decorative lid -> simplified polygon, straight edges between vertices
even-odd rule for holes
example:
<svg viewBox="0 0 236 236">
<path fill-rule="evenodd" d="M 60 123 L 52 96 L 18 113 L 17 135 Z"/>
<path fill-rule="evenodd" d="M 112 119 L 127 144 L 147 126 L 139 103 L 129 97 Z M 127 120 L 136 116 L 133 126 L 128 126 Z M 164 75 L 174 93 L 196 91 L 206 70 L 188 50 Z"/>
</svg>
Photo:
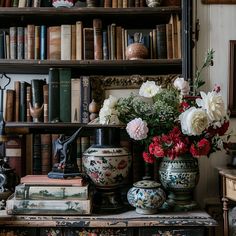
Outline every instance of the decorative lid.
<svg viewBox="0 0 236 236">
<path fill-rule="evenodd" d="M 134 187 L 143 188 L 156 188 L 161 186 L 161 184 L 155 181 L 151 180 L 143 180 L 139 181 L 133 184 Z"/>
</svg>

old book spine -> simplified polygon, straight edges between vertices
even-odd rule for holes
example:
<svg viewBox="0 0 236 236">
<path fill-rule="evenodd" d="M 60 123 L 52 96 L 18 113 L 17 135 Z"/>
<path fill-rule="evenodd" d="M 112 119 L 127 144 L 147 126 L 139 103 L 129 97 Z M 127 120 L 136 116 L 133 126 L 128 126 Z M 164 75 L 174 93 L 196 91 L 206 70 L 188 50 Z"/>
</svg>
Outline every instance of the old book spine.
<svg viewBox="0 0 236 236">
<path fill-rule="evenodd" d="M 81 76 L 81 116 L 82 118 L 81 123 L 88 123 L 89 121 L 89 104 L 91 99 L 90 78 L 89 76 Z"/>
<path fill-rule="evenodd" d="M 182 40 L 182 27 L 181 18 L 180 20 L 178 14 L 177 17 L 177 42 L 178 54 L 178 58 L 181 59 L 182 57 L 182 44 L 181 46 Z"/>
<path fill-rule="evenodd" d="M 112 0 L 104 0 L 104 8 L 108 8 L 112 7 Z"/>
<path fill-rule="evenodd" d="M 19 8 L 23 8 L 26 7 L 26 0 L 19 0 L 18 2 L 18 6 Z"/>
<path fill-rule="evenodd" d="M 35 175 L 42 174 L 42 167 L 41 150 L 41 134 L 34 134 L 33 137 L 33 163 L 32 161 L 33 173 L 31 174 Z"/>
<path fill-rule="evenodd" d="M 74 123 L 80 123 L 81 119 L 81 83 L 80 85 L 81 81 L 80 78 L 72 78 L 71 81 L 71 122 Z"/>
<path fill-rule="evenodd" d="M 14 118 L 15 116 L 15 121 L 18 122 L 20 121 L 20 81 L 14 81 L 15 98 L 15 113 Z"/>
<path fill-rule="evenodd" d="M 5 1 L 6 0 L 0 0 L 0 7 L 4 7 Z"/>
<path fill-rule="evenodd" d="M 61 25 L 61 60 L 71 60 L 71 25 Z"/>
<path fill-rule="evenodd" d="M 5 145 L 5 151 L 6 156 L 8 159 L 8 163 L 11 168 L 15 169 L 16 174 L 20 177 L 24 176 L 25 174 L 25 167 L 24 154 L 23 156 L 24 151 L 23 144 L 24 146 L 24 141 L 23 137 L 17 136 L 11 136 L 13 137 L 9 137 L 9 138 Z"/>
<path fill-rule="evenodd" d="M 29 109 L 30 105 L 29 104 L 31 103 L 32 97 L 32 90 L 31 85 L 28 85 L 27 83 L 26 92 L 26 105 L 27 109 L 26 114 L 26 121 L 28 122 L 32 122 L 32 117 L 30 113 L 30 107 Z"/>
<path fill-rule="evenodd" d="M 34 59 L 40 59 L 40 26 L 35 26 L 35 35 L 34 39 L 35 37 L 34 50 Z"/>
<path fill-rule="evenodd" d="M 0 59 L 5 59 L 5 54 L 4 56 L 5 52 L 4 54 L 5 51 L 4 44 L 4 36 L 3 32 L 0 32 Z"/>
<path fill-rule="evenodd" d="M 83 43 L 84 59 L 87 60 L 94 59 L 94 35 L 93 28 L 83 28 Z"/>
<path fill-rule="evenodd" d="M 117 26 L 116 29 L 116 59 L 119 60 L 123 59 L 122 44 L 122 28 L 121 26 Z"/>
<path fill-rule="evenodd" d="M 48 118 L 48 112 L 49 96 L 49 86 L 50 85 L 46 84 L 44 85 L 43 86 L 43 105 L 44 103 L 43 110 L 43 122 L 47 123 L 49 119 Z"/>
<path fill-rule="evenodd" d="M 118 8 L 118 0 L 112 0 L 112 8 Z"/>
<path fill-rule="evenodd" d="M 26 175 L 32 175 L 33 171 L 33 134 L 28 134 L 26 135 L 25 136 L 25 144 L 27 148 L 26 147 L 25 154 L 26 170 Z"/>
<path fill-rule="evenodd" d="M 27 25 L 27 41 L 28 55 L 27 59 L 34 59 L 34 54 L 35 38 L 35 26 L 33 25 Z"/>
<path fill-rule="evenodd" d="M 40 7 L 41 4 L 41 0 L 33 0 L 33 2 L 32 6 L 35 7 Z"/>
<path fill-rule="evenodd" d="M 60 121 L 65 122 L 71 122 L 71 69 L 69 68 L 59 68 L 59 77 L 60 99 Z"/>
<path fill-rule="evenodd" d="M 26 27 L 24 27 L 24 59 L 28 59 L 28 28 Z"/>
<path fill-rule="evenodd" d="M 60 107 L 59 102 L 58 102 L 60 98 L 59 81 L 59 73 L 58 69 L 54 68 L 50 68 L 49 71 L 48 81 L 49 87 L 49 101 L 48 112 L 48 116 L 49 122 L 52 122 L 59 121 L 60 113 Z"/>
<path fill-rule="evenodd" d="M 10 36 L 8 32 L 5 36 L 6 38 L 5 37 L 6 45 L 6 59 L 10 59 Z"/>
<path fill-rule="evenodd" d="M 111 25 L 110 41 L 111 49 L 110 54 L 111 58 L 109 59 L 114 60 L 116 59 L 116 24 L 114 23 L 112 24 Z"/>
<path fill-rule="evenodd" d="M 71 25 L 71 60 L 76 60 L 76 25 Z"/>
<path fill-rule="evenodd" d="M 108 41 L 107 30 L 103 30 L 102 35 L 103 49 L 103 60 L 107 60 L 109 59 L 108 48 Z"/>
<path fill-rule="evenodd" d="M 24 27 L 17 27 L 17 59 L 21 59 L 20 60 L 24 58 Z"/>
<path fill-rule="evenodd" d="M 123 0 L 123 8 L 127 8 L 128 6 L 128 0 Z"/>
<path fill-rule="evenodd" d="M 47 45 L 47 29 L 45 25 L 41 25 L 40 28 L 40 60 L 44 60 L 46 59 L 47 51 L 46 53 Z"/>
<path fill-rule="evenodd" d="M 76 60 L 82 60 L 83 58 L 83 26 L 82 21 L 77 21 L 76 24 Z"/>
<path fill-rule="evenodd" d="M 20 120 L 21 122 L 25 122 L 26 120 L 27 109 L 26 105 L 27 105 L 26 95 L 26 91 L 27 85 L 28 83 L 24 81 L 21 81 L 20 84 Z"/>
<path fill-rule="evenodd" d="M 51 169 L 51 148 L 52 150 L 51 141 L 51 134 L 41 134 L 41 168 L 42 174 L 48 174 L 48 173 Z"/>
<path fill-rule="evenodd" d="M 5 110 L 5 121 L 8 122 L 13 122 L 14 120 L 15 103 L 15 90 L 7 89 L 6 92 L 6 98 L 5 103 L 6 101 Z"/>
<path fill-rule="evenodd" d="M 53 26 L 49 27 L 49 59 L 52 60 L 60 60 L 61 58 L 61 27 L 59 26 Z"/>
<path fill-rule="evenodd" d="M 135 0 L 135 7 L 140 7 L 140 0 Z"/>
<path fill-rule="evenodd" d="M 127 0 L 128 2 L 128 7 L 135 7 L 135 0 Z"/>
<path fill-rule="evenodd" d="M 102 41 L 102 23 L 101 19 L 94 19 L 93 21 L 94 37 L 94 59 L 97 60 L 102 60 L 103 58 Z"/>
<path fill-rule="evenodd" d="M 156 45 L 157 43 L 157 59 L 166 59 L 167 57 L 167 51 L 166 34 L 166 24 L 161 24 L 156 26 L 157 41 Z"/>
<path fill-rule="evenodd" d="M 11 0 L 5 0 L 4 6 L 7 7 L 11 7 Z"/>
<path fill-rule="evenodd" d="M 119 8 L 123 8 L 123 0 L 118 0 L 117 7 Z"/>
<path fill-rule="evenodd" d="M 157 59 L 157 33 L 156 29 L 153 29 L 152 32 L 152 44 L 153 48 L 152 46 L 153 50 L 152 52 L 153 58 L 153 59 Z"/>
<path fill-rule="evenodd" d="M 172 59 L 173 57 L 173 52 L 172 37 L 172 24 L 166 24 L 166 43 L 167 47 L 166 45 L 167 49 L 167 59 Z"/>
<path fill-rule="evenodd" d="M 10 27 L 10 59 L 17 59 L 17 27 Z"/>
<path fill-rule="evenodd" d="M 32 7 L 32 0 L 26 0 L 26 7 Z"/>
<path fill-rule="evenodd" d="M 146 7 L 146 1 L 144 0 L 140 0 L 140 7 Z"/>
</svg>

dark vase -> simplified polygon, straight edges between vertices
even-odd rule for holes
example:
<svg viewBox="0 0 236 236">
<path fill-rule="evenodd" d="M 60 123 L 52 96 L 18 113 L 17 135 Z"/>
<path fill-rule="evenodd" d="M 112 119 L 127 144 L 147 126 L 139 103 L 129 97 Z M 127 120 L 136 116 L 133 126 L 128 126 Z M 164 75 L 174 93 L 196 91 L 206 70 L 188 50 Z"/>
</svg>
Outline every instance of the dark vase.
<svg viewBox="0 0 236 236">
<path fill-rule="evenodd" d="M 163 158 L 160 164 L 159 173 L 160 181 L 166 191 L 169 193 L 167 202 L 173 207 L 177 210 L 191 210 L 196 207 L 196 203 L 193 199 L 193 192 L 199 180 L 199 169 L 198 160 L 190 155 L 185 155 L 176 158 L 172 160 L 168 157 Z"/>
<path fill-rule="evenodd" d="M 124 148 L 120 146 L 120 130 L 117 128 L 111 128 L 107 127 L 103 128 L 96 128 L 95 143 L 84 152 L 82 158 L 84 169 L 86 173 L 89 177 L 97 189 L 94 200 L 95 206 L 95 210 L 99 211 L 108 212 L 116 210 L 121 210 L 123 207 L 120 194 L 120 187 L 124 182 L 128 175 L 131 165 L 131 156 L 129 152 Z"/>
</svg>

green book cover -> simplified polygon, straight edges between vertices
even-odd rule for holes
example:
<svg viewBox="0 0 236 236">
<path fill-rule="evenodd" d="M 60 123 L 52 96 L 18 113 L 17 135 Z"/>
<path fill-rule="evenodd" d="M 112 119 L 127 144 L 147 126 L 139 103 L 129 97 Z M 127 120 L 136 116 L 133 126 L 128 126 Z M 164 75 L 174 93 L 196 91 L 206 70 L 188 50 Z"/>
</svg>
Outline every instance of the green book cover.
<svg viewBox="0 0 236 236">
<path fill-rule="evenodd" d="M 49 85 L 48 104 L 49 102 L 48 111 L 48 118 L 49 122 L 54 122 L 59 121 L 60 114 L 60 110 L 59 95 L 60 97 L 59 90 L 59 73 L 58 69 L 54 68 L 50 68 L 49 71 L 48 83 Z"/>
<path fill-rule="evenodd" d="M 60 121 L 63 122 L 71 122 L 71 69 L 69 68 L 59 68 L 59 75 L 60 93 Z"/>
</svg>

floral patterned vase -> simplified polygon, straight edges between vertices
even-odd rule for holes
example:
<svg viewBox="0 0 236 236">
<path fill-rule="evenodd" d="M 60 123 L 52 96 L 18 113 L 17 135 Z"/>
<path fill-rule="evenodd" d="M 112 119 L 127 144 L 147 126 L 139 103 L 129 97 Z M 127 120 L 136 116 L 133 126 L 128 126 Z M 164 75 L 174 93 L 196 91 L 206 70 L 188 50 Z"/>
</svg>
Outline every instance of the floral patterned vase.
<svg viewBox="0 0 236 236">
<path fill-rule="evenodd" d="M 199 179 L 199 169 L 198 160 L 190 155 L 187 155 L 179 157 L 173 160 L 169 159 L 171 158 L 166 157 L 161 161 L 159 169 L 159 173 L 160 181 L 166 191 L 169 193 L 167 203 L 176 210 L 191 210 L 196 207 L 196 202 L 193 201 L 193 191 L 197 184 Z"/>
<path fill-rule="evenodd" d="M 165 201 L 166 197 L 165 192 L 160 188 L 161 184 L 155 181 L 149 180 L 142 180 L 133 184 L 133 187 L 128 191 L 127 196 L 128 201 L 132 206 L 136 208 L 136 212 L 140 214 L 155 214 Z"/>
<path fill-rule="evenodd" d="M 85 171 L 95 186 L 97 191 L 94 198 L 94 202 L 97 207 L 97 210 L 107 211 L 120 210 L 123 206 L 120 194 L 121 192 L 119 188 L 124 181 L 127 177 L 131 166 L 131 156 L 129 152 L 124 148 L 120 146 L 119 131 L 121 131 L 117 128 L 113 128 L 105 127 L 96 129 L 96 139 L 95 144 L 88 148 L 83 154 L 82 160 Z"/>
</svg>

